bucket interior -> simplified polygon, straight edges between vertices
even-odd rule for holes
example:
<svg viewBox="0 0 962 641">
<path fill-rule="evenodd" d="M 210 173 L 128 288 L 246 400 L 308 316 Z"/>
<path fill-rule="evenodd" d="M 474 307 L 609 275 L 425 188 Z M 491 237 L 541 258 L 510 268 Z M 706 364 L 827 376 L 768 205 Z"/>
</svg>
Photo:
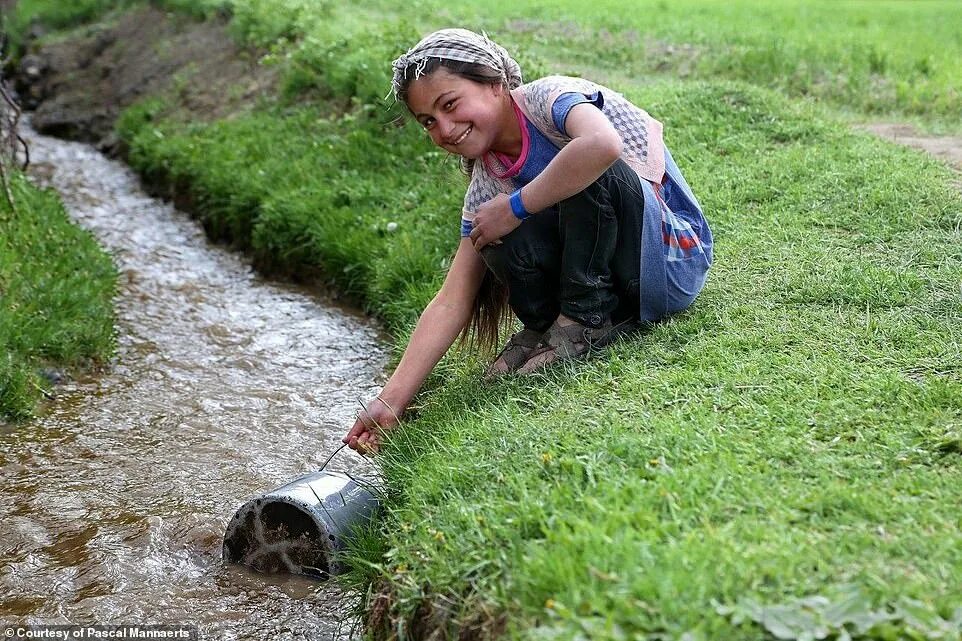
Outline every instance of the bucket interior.
<svg viewBox="0 0 962 641">
<path fill-rule="evenodd" d="M 289 573 L 307 575 L 322 579 L 328 578 L 330 574 L 330 548 L 325 534 L 308 513 L 297 506 L 283 501 L 273 501 L 261 498 L 251 502 L 240 509 L 228 526 L 223 547 L 225 560 L 242 564 L 263 573 Z"/>
</svg>

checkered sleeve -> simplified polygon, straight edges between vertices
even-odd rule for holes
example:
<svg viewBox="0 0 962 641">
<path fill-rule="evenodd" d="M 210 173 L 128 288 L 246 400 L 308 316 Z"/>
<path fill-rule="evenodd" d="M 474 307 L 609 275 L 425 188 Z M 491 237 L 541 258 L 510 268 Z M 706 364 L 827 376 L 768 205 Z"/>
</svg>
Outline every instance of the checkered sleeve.
<svg viewBox="0 0 962 641">
<path fill-rule="evenodd" d="M 469 236 L 472 229 L 472 224 L 478 208 L 482 204 L 492 199 L 500 193 L 510 193 L 512 187 L 509 183 L 497 179 L 490 175 L 485 169 L 482 162 L 478 161 L 474 167 L 469 185 L 465 193 L 464 202 L 461 218 L 461 237 Z"/>
<path fill-rule="evenodd" d="M 598 97 L 599 107 L 621 136 L 623 143 L 623 155 L 626 161 L 642 178 L 654 183 L 660 183 L 665 171 L 661 124 L 618 92 L 584 79 L 560 76 L 550 76 L 525 84 L 522 88 L 527 110 L 535 126 L 548 135 L 558 147 L 563 147 L 571 139 L 553 117 L 554 105 L 566 94 L 575 93 L 590 97 Z"/>
</svg>

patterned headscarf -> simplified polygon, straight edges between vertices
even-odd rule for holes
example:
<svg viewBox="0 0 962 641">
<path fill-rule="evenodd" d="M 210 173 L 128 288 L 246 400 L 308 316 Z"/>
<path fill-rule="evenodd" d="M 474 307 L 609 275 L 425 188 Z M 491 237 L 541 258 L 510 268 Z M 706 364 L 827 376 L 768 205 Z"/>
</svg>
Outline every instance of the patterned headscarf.
<svg viewBox="0 0 962 641">
<path fill-rule="evenodd" d="M 510 90 L 522 85 L 522 75 L 520 67 L 504 48 L 490 40 L 487 36 L 464 29 L 455 28 L 440 30 L 430 34 L 392 63 L 393 71 L 392 89 L 396 100 L 402 86 L 407 79 L 407 74 L 410 67 L 415 64 L 414 80 L 420 77 L 429 58 L 438 58 L 482 65 L 500 73 L 504 82 Z"/>
</svg>

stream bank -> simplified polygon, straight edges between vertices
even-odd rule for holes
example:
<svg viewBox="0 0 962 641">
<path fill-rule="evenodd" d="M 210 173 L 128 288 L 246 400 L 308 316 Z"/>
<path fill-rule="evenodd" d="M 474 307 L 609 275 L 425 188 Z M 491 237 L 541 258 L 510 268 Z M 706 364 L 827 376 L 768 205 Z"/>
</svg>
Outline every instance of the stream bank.
<svg viewBox="0 0 962 641">
<path fill-rule="evenodd" d="M 0 463 L 5 485 L 0 497 L 0 616 L 32 625 L 110 623 L 125 621 L 197 624 L 203 638 L 348 639 L 356 626 L 357 596 L 305 578 L 261 575 L 222 563 L 220 545 L 226 523 L 239 503 L 317 468 L 338 445 L 357 408 L 357 398 L 373 395 L 386 363 L 385 337 L 371 320 L 310 288 L 267 281 L 241 256 L 210 243 L 196 223 L 172 207 L 146 195 L 136 174 L 84 144 L 45 137 L 28 126 L 33 120 L 49 134 L 91 144 L 116 157 L 126 154 L 113 129 L 118 112 L 143 95 L 176 94 L 179 106 L 216 118 L 229 118 L 270 93 L 273 76 L 232 43 L 222 22 L 198 23 L 144 7 L 111 24 L 90 26 L 23 59 L 21 69 L 36 66 L 28 84 L 21 75 L 20 92 L 37 108 L 24 123 L 33 180 L 57 190 L 73 220 L 94 234 L 112 255 L 122 275 L 117 303 L 119 348 L 113 365 L 99 375 L 62 381 L 55 400 L 30 424 L 0 428 Z M 346 451 L 329 467 L 371 474 L 372 468 Z"/>
<path fill-rule="evenodd" d="M 146 5 L 123 13 L 111 20 L 78 27 L 63 37 L 43 42 L 31 41 L 19 65 L 16 86 L 24 107 L 32 110 L 33 127 L 42 134 L 90 143 L 111 156 L 123 155 L 123 149 L 114 131 L 114 125 L 121 111 L 145 96 L 167 96 L 173 105 L 190 113 L 191 118 L 212 120 L 230 117 L 253 108 L 259 100 L 271 100 L 276 92 L 277 73 L 275 68 L 258 64 L 259 52 L 240 46 L 230 37 L 224 17 L 201 21 Z"/>
</svg>

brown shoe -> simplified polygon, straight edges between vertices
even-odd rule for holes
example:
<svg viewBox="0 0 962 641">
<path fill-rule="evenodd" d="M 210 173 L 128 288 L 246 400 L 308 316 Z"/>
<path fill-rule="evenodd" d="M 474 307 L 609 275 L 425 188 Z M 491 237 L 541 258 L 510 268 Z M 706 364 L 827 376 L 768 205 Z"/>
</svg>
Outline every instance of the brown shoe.
<svg viewBox="0 0 962 641">
<path fill-rule="evenodd" d="M 483 378 L 487 381 L 491 381 L 501 376 L 515 371 L 526 362 L 532 353 L 542 345 L 541 341 L 543 334 L 526 328 L 519 332 L 512 335 L 495 359 L 487 369 Z"/>
<path fill-rule="evenodd" d="M 600 327 L 594 328 L 577 323 L 561 326 L 556 320 L 544 335 L 542 347 L 531 352 L 526 362 L 517 369 L 518 374 L 529 374 L 539 370 L 550 364 L 561 360 L 576 359 L 585 357 L 592 351 L 607 345 L 618 333 L 609 321 Z"/>
</svg>

